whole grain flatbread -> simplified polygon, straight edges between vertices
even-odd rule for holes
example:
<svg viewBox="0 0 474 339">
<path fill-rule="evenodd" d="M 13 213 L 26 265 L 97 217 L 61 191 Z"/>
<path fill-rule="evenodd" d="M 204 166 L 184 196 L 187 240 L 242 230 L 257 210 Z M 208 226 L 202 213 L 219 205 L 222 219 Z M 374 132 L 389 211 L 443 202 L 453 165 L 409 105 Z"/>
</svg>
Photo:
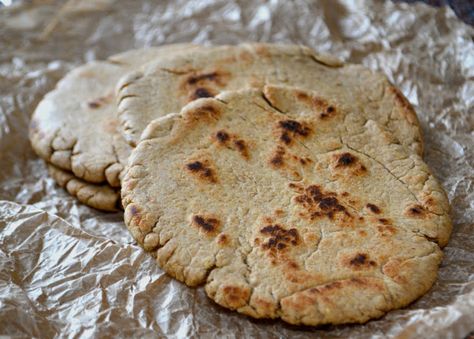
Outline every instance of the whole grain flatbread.
<svg viewBox="0 0 474 339">
<path fill-rule="evenodd" d="M 256 318 L 281 318 L 289 323 L 310 325 L 362 322 L 381 316 L 389 310 L 402 307 L 426 293 L 433 284 L 442 255 L 440 248 L 447 243 L 451 230 L 448 202 L 445 193 L 419 156 L 398 143 L 397 138 L 373 120 L 359 121 L 357 112 L 349 112 L 333 98 L 295 88 L 267 86 L 263 90 L 244 90 L 219 94 L 216 98 L 201 99 L 186 105 L 179 114 L 170 114 L 151 123 L 144 132 L 141 141 L 131 155 L 129 168 L 124 178 L 122 192 L 126 224 L 137 242 L 156 256 L 158 264 L 173 277 L 191 286 L 203 284 L 209 297 L 222 306 Z"/>
<path fill-rule="evenodd" d="M 96 209 L 111 212 L 117 211 L 121 209 L 120 192 L 117 188 L 113 188 L 106 184 L 94 184 L 86 182 L 76 177 L 71 173 L 49 164 L 47 164 L 49 174 L 56 182 L 60 186 L 82 203 Z"/>
<path fill-rule="evenodd" d="M 178 112 L 187 103 L 198 98 L 213 96 L 224 90 L 236 90 L 249 87 L 260 88 L 265 84 L 282 84 L 314 90 L 342 106 L 348 111 L 358 113 L 353 118 L 364 121 L 370 119 L 376 121 L 393 133 L 401 144 L 408 146 L 416 152 L 422 154 L 422 139 L 421 132 L 415 112 L 404 96 L 382 74 L 374 72 L 360 65 L 344 64 L 332 57 L 319 55 L 307 47 L 290 45 L 254 44 L 244 44 L 236 46 L 209 47 L 182 53 L 174 58 L 150 63 L 143 71 L 133 72 L 122 79 L 117 96 L 119 104 L 118 112 L 124 135 L 130 145 L 136 145 L 142 132 L 149 122 L 168 113 Z"/>
<path fill-rule="evenodd" d="M 77 177 L 91 183 L 106 183 L 111 186 L 120 187 L 120 174 L 128 159 L 130 148 L 117 129 L 116 107 L 114 89 L 119 78 L 128 72 L 140 66 L 151 59 L 169 56 L 180 51 L 192 48 L 190 44 L 181 44 L 145 49 L 133 50 L 113 56 L 105 61 L 96 61 L 90 62 L 71 71 L 59 82 L 54 90 L 46 95 L 34 112 L 30 126 L 30 139 L 33 147 L 37 154 L 48 162 L 59 168 L 70 171 Z"/>
</svg>

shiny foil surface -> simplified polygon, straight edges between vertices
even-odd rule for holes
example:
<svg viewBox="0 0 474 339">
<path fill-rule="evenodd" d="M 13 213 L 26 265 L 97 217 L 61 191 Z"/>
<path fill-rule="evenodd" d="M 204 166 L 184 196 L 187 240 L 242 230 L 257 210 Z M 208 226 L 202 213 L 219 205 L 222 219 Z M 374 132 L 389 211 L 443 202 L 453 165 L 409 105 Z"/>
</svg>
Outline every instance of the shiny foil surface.
<svg viewBox="0 0 474 339">
<path fill-rule="evenodd" d="M 345 0 L 304 0 L 282 1 L 239 0 L 153 1 L 74 0 L 66 1 L 33 0 L 16 2 L 0 11 L 0 334 L 20 338 L 138 337 L 269 338 L 301 338 L 321 336 L 327 338 L 367 337 L 432 338 L 464 338 L 474 327 L 474 29 L 461 22 L 450 9 L 379 1 Z M 434 287 L 424 296 L 406 308 L 390 312 L 382 318 L 362 325 L 328 326 L 316 328 L 291 326 L 279 321 L 257 321 L 219 307 L 207 298 L 202 288 L 189 288 L 165 275 L 150 257 L 134 243 L 122 220 L 122 214 L 102 213 L 82 205 L 55 184 L 48 175 L 44 163 L 33 152 L 28 140 L 29 118 L 40 99 L 72 68 L 90 60 L 99 59 L 132 48 L 182 42 L 209 44 L 234 44 L 246 41 L 258 41 L 305 44 L 321 52 L 333 54 L 348 62 L 361 63 L 372 69 L 383 71 L 405 94 L 417 111 L 425 136 L 425 159 L 448 193 L 451 204 L 454 229 Z"/>
</svg>

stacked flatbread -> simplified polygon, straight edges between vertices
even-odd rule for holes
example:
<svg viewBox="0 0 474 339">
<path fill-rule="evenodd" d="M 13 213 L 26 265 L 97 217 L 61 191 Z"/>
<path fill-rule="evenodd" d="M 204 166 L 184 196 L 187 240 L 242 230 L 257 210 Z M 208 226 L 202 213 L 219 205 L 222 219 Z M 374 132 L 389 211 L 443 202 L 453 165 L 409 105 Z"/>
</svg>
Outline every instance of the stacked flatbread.
<svg viewBox="0 0 474 339">
<path fill-rule="evenodd" d="M 256 318 L 280 318 L 292 324 L 312 325 L 363 322 L 404 306 L 426 293 L 432 285 L 451 231 L 448 199 L 422 158 L 422 138 L 417 117 L 408 101 L 384 76 L 357 65 L 343 64 L 332 57 L 319 55 L 307 47 L 264 44 L 244 44 L 237 46 L 201 47 L 187 45 L 171 46 L 125 53 L 101 63 L 87 64 L 70 73 L 40 104 L 33 117 L 30 136 L 36 152 L 47 161 L 53 178 L 81 201 L 99 209 L 112 210 L 119 206 L 117 190 L 120 186 L 125 222 L 136 241 L 156 258 L 158 264 L 170 275 L 190 286 L 204 284 L 208 296 L 222 306 Z"/>
</svg>

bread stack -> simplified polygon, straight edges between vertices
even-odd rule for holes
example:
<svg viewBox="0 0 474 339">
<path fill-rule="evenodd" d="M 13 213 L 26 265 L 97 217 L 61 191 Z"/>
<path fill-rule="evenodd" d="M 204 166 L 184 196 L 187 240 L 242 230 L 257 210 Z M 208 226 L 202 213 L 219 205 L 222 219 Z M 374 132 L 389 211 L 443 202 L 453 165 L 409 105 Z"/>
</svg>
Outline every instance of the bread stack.
<svg viewBox="0 0 474 339">
<path fill-rule="evenodd" d="M 280 318 L 292 324 L 314 325 L 364 322 L 406 305 L 428 291 L 436 278 L 436 272 L 451 231 L 448 202 L 445 193 L 422 159 L 423 142 L 416 114 L 406 99 L 384 76 L 359 65 L 346 64 L 302 46 L 262 44 L 206 47 L 184 44 L 130 51 L 81 66 L 67 74 L 38 106 L 31 121 L 30 138 L 35 151 L 47 162 L 51 176 L 70 193 L 89 206 L 107 211 L 123 208 L 125 223 L 138 243 L 156 257 L 157 262 L 167 273 L 190 286 L 205 284 L 207 295 L 222 306 L 256 318 Z"/>
</svg>

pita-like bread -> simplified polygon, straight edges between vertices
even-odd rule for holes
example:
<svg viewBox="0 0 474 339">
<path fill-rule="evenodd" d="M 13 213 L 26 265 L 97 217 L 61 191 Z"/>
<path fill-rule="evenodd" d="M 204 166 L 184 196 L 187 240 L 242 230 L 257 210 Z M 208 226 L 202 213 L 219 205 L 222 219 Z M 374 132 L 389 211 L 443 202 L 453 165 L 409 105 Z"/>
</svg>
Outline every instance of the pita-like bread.
<svg viewBox="0 0 474 339">
<path fill-rule="evenodd" d="M 189 104 L 178 114 L 171 114 L 151 123 L 143 134 L 143 138 L 132 154 L 122 188 L 122 200 L 125 210 L 125 221 L 135 239 L 146 249 L 155 255 L 160 266 L 173 277 L 191 286 L 203 284 L 209 297 L 222 306 L 256 318 L 280 318 L 292 324 L 316 325 L 330 323 L 364 322 L 393 309 L 403 307 L 428 291 L 433 284 L 442 255 L 440 247 L 446 245 L 451 231 L 448 202 L 445 194 L 420 157 L 397 143 L 397 139 L 373 120 L 359 121 L 357 112 L 349 112 L 333 98 L 293 88 L 266 86 L 263 91 L 245 90 L 223 93 L 214 98 L 200 99 Z"/>
<path fill-rule="evenodd" d="M 71 71 L 59 82 L 54 90 L 46 95 L 34 112 L 30 126 L 30 139 L 33 147 L 37 154 L 48 162 L 59 168 L 70 171 L 77 177 L 92 183 L 107 183 L 115 188 L 120 186 L 120 174 L 128 159 L 130 148 L 117 130 L 118 124 L 116 117 L 116 111 L 114 89 L 119 78 L 149 60 L 169 55 L 191 48 L 191 45 L 183 44 L 128 51 L 111 57 L 105 61 L 96 61 L 90 62 Z"/>
<path fill-rule="evenodd" d="M 213 96 L 224 90 L 237 90 L 251 87 L 260 88 L 265 84 L 280 84 L 300 87 L 316 91 L 321 95 L 334 101 L 349 111 L 359 113 L 353 118 L 362 121 L 369 119 L 376 121 L 393 133 L 401 144 L 408 146 L 421 155 L 422 151 L 422 137 L 416 114 L 407 100 L 382 74 L 374 72 L 360 65 L 343 64 L 334 58 L 317 54 L 310 49 L 302 46 L 261 44 L 243 44 L 245 45 L 212 47 L 182 53 L 174 58 L 150 63 L 143 71 L 133 72 L 122 80 L 118 87 L 119 108 L 118 112 L 124 135 L 131 145 L 136 145 L 142 132 L 149 122 L 168 113 L 178 112 L 187 103 L 198 98 Z"/>
<path fill-rule="evenodd" d="M 112 212 L 121 209 L 120 195 L 120 191 L 111 187 L 106 184 L 101 185 L 88 183 L 76 177 L 71 173 L 56 167 L 50 164 L 47 164 L 49 175 L 55 180 L 58 185 L 66 190 L 70 194 L 78 199 L 81 203 L 100 210 Z"/>
</svg>

